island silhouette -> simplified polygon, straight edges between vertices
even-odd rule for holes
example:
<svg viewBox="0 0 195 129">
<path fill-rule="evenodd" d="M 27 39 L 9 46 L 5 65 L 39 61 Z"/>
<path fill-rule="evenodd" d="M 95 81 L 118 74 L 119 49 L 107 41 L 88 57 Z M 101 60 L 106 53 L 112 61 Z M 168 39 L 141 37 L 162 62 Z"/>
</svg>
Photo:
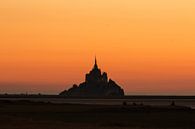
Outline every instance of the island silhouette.
<svg viewBox="0 0 195 129">
<path fill-rule="evenodd" d="M 58 95 L 64 96 L 75 97 L 109 97 L 107 96 L 119 97 L 124 96 L 124 91 L 116 82 L 111 79 L 108 79 L 107 73 L 105 72 L 101 72 L 101 70 L 99 67 L 98 69 L 97 60 L 95 56 L 95 61 L 94 65 L 92 69 L 89 73 L 87 73 L 85 78 L 85 82 L 82 83 L 78 85 L 74 84 L 70 89 L 66 90 L 65 90 Z"/>
</svg>

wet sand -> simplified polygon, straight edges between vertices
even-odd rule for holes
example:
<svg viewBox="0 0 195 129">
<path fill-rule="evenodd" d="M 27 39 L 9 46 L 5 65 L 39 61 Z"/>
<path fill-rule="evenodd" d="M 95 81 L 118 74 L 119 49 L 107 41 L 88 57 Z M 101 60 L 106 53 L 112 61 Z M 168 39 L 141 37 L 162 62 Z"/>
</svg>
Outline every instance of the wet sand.
<svg viewBox="0 0 195 129">
<path fill-rule="evenodd" d="M 195 109 L 195 99 L 193 98 L 188 99 L 182 98 L 169 98 L 169 99 L 165 97 L 161 98 L 156 97 L 150 98 L 138 98 L 140 97 L 128 98 L 115 99 L 109 98 L 111 99 L 106 98 L 102 99 L 96 98 L 97 99 L 81 98 L 46 98 L 48 97 L 42 98 L 32 98 L 28 97 L 14 98 L 15 97 L 7 98 L 1 98 L 0 96 L 0 101 L 3 100 L 7 100 L 18 101 L 23 100 L 37 102 L 43 102 L 47 103 L 48 102 L 58 104 L 68 104 L 66 103 L 73 104 L 81 104 L 98 105 L 121 105 L 125 100 L 128 104 L 137 103 L 142 103 L 146 105 L 162 106 L 166 106 L 171 104 L 172 100 L 173 101 L 178 105 L 183 106 L 188 106 L 194 109 Z"/>
<path fill-rule="evenodd" d="M 165 106 L 136 105 L 126 105 L 128 106 L 120 105 L 111 105 L 77 104 L 55 104 L 42 102 L 20 101 L 12 101 L 8 100 L 4 101 L 0 100 L 0 121 L 1 129 L 128 129 L 141 129 L 139 128 L 148 129 L 195 129 L 195 112 L 193 109 L 183 106 L 173 106 L 169 105 Z"/>
</svg>

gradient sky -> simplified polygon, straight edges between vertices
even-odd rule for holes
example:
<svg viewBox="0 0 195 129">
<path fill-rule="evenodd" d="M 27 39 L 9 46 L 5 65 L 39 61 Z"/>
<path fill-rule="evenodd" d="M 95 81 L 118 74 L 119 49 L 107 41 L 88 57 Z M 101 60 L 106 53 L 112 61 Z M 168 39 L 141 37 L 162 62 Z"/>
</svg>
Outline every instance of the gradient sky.
<svg viewBox="0 0 195 129">
<path fill-rule="evenodd" d="M 55 94 L 69 87 L 74 83 L 79 83 L 84 81 L 85 74 L 92 68 L 94 61 L 94 55 L 97 54 L 98 63 L 102 70 L 108 72 L 108 75 L 122 86 L 125 90 L 127 94 L 158 94 L 191 95 L 195 94 L 195 0 L 0 0 L 0 93 L 26 93 L 46 93 Z"/>
</svg>

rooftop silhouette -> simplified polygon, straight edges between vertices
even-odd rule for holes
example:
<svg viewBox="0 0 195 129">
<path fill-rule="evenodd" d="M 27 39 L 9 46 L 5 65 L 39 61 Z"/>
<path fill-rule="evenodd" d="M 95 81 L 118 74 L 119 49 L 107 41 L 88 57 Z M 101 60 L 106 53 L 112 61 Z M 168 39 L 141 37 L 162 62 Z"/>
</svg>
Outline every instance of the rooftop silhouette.
<svg viewBox="0 0 195 129">
<path fill-rule="evenodd" d="M 124 96 L 124 90 L 117 84 L 112 79 L 108 79 L 107 73 L 105 72 L 101 72 L 101 69 L 98 68 L 97 60 L 95 56 L 95 61 L 94 65 L 92 69 L 89 73 L 87 73 L 85 78 L 85 82 L 82 83 L 78 85 L 74 84 L 71 88 L 60 93 L 60 95 L 64 96 L 81 97 L 97 97 L 114 96 Z"/>
</svg>

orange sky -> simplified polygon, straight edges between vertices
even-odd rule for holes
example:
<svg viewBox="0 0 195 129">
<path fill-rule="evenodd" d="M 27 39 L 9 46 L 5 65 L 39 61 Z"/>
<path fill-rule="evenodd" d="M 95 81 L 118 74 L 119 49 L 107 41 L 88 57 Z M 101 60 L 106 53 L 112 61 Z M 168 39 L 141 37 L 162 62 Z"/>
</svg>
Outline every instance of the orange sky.
<svg viewBox="0 0 195 129">
<path fill-rule="evenodd" d="M 164 94 L 195 95 L 195 5 L 195 0 L 1 0 L 0 5 L 0 93 L 19 93 L 23 92 L 34 93 L 57 93 L 69 87 L 74 83 L 78 83 L 84 80 L 85 75 L 92 67 L 95 53 L 97 56 L 99 65 L 103 71 L 107 71 L 109 76 L 122 85 L 127 94 Z"/>
</svg>

